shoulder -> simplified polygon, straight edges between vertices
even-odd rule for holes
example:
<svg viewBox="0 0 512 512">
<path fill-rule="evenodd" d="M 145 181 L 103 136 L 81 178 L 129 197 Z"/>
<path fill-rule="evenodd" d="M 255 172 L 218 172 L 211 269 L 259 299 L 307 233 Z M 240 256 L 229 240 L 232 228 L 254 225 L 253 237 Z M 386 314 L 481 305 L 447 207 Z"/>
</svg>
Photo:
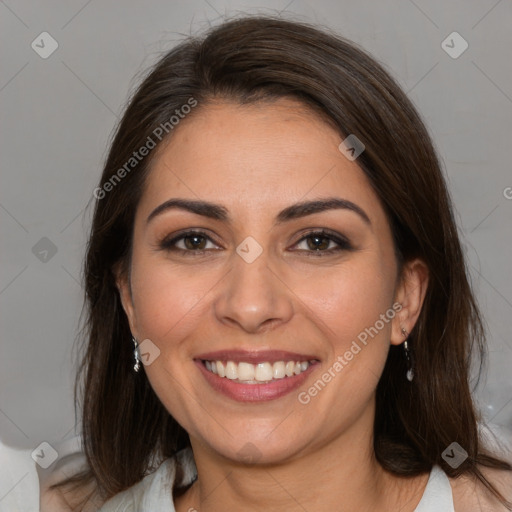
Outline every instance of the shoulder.
<svg viewBox="0 0 512 512">
<path fill-rule="evenodd" d="M 41 488 L 40 495 L 40 512 L 74 512 L 78 510 L 81 512 L 97 512 L 99 507 L 103 504 L 103 500 L 99 498 L 93 485 L 73 491 L 67 491 L 61 488 L 55 489 L 50 489 L 46 486 Z"/>
<path fill-rule="evenodd" d="M 462 476 L 455 479 L 449 478 L 452 490 L 455 512 L 472 512 L 476 511 L 483 512 L 509 512 L 507 508 L 499 502 L 497 498 L 476 478 L 468 476 Z M 512 471 L 491 469 L 486 467 L 480 467 L 481 472 L 487 479 L 501 494 L 506 500 L 512 503 Z"/>
<path fill-rule="evenodd" d="M 146 510 L 146 503 L 148 496 L 154 497 L 162 495 L 165 482 L 169 481 L 174 463 L 173 459 L 167 459 L 154 471 L 132 486 L 118 493 L 107 500 L 100 498 L 97 492 L 96 485 L 92 483 L 77 490 L 71 490 L 59 488 L 50 490 L 51 485 L 74 473 L 63 474 L 62 471 L 54 471 L 51 477 L 47 479 L 41 487 L 40 502 L 40 512 L 74 512 L 78 510 L 82 512 L 104 512 L 117 511 L 128 512 Z"/>
<path fill-rule="evenodd" d="M 87 467 L 84 453 L 74 453 L 69 455 L 65 464 L 55 468 L 48 477 L 41 479 L 40 494 L 40 512 L 95 512 L 138 512 L 160 510 L 173 510 L 172 491 L 174 482 L 179 474 L 179 483 L 183 485 L 189 482 L 195 476 L 195 466 L 191 449 L 186 449 L 179 452 L 174 456 L 160 461 L 155 469 L 148 473 L 143 479 L 108 499 L 102 499 L 97 491 L 96 485 L 92 483 L 77 490 L 68 492 L 62 489 L 50 489 L 51 485 L 61 481 Z M 184 471 L 176 471 L 178 467 Z"/>
<path fill-rule="evenodd" d="M 463 512 L 477 510 L 483 512 L 504 512 L 508 510 L 476 477 L 463 476 L 457 479 L 450 479 L 456 512 Z M 488 453 L 492 453 L 498 458 L 512 465 L 512 432 L 506 428 L 491 424 L 481 424 L 479 427 L 482 446 Z M 480 465 L 479 468 L 483 475 L 508 502 L 512 503 L 512 471 L 488 468 Z"/>
<path fill-rule="evenodd" d="M 456 512 L 471 512 L 475 510 L 483 512 L 499 512 L 508 510 L 497 499 L 476 477 L 463 476 L 456 479 L 450 479 Z M 484 449 L 498 458 L 512 465 L 512 432 L 508 429 L 499 425 L 480 423 L 479 428 L 480 440 Z M 512 503 L 512 471 L 493 469 L 480 465 L 479 469 L 487 480 L 495 487 L 506 500 Z"/>
<path fill-rule="evenodd" d="M 174 482 L 176 470 L 176 459 L 174 457 L 164 460 L 156 470 L 148 474 L 141 480 L 132 486 L 120 492 L 105 502 L 98 512 L 137 512 L 159 510 L 173 510 L 172 493 L 172 485 Z"/>
<path fill-rule="evenodd" d="M 76 452 L 68 455 L 50 472 L 39 472 L 40 487 L 39 500 L 39 507 L 40 512 L 67 512 L 79 510 L 82 512 L 96 512 L 102 503 L 97 492 L 96 485 L 92 482 L 84 486 L 75 489 L 65 486 L 51 489 L 51 486 L 65 480 L 69 477 L 75 475 L 87 467 L 85 456 L 83 453 Z"/>
<path fill-rule="evenodd" d="M 155 471 L 147 475 L 138 483 L 114 496 L 103 505 L 99 512 L 153 512 L 157 510 L 175 510 L 173 493 L 175 486 L 187 486 L 195 480 L 197 472 L 192 450 L 188 447 L 177 452 L 174 456 L 163 460 Z"/>
</svg>

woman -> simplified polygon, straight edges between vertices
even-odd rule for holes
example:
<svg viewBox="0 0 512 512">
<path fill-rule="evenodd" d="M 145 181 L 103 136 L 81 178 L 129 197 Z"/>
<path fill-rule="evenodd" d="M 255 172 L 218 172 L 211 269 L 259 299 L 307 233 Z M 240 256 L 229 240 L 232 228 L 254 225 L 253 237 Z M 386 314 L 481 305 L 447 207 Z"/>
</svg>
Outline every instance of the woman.
<svg viewBox="0 0 512 512">
<path fill-rule="evenodd" d="M 83 359 L 83 440 L 89 471 L 54 488 L 57 493 L 75 482 L 73 511 L 103 504 L 101 511 L 272 510 L 511 510 L 511 465 L 483 445 L 469 386 L 470 357 L 484 355 L 483 325 L 469 282 L 445 181 L 427 131 L 409 100 L 379 64 L 351 43 L 308 25 L 265 17 L 249 17 L 224 23 L 204 37 L 181 43 L 160 60 L 132 98 L 114 138 L 99 187 L 85 266 L 87 298 L 87 351 Z"/>
</svg>

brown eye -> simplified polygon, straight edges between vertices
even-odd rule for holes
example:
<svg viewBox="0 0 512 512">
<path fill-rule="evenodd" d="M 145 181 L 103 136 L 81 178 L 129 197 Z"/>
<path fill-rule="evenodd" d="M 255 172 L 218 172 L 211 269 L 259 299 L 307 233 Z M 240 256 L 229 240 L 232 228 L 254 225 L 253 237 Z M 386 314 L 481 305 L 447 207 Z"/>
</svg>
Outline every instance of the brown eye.
<svg viewBox="0 0 512 512">
<path fill-rule="evenodd" d="M 188 235 L 183 237 L 185 247 L 190 250 L 204 250 L 206 243 L 206 237 L 199 235 Z"/>
<path fill-rule="evenodd" d="M 159 243 L 160 249 L 169 251 L 194 254 L 195 253 L 201 253 L 206 251 L 218 249 L 218 245 L 216 245 L 206 233 L 195 231 L 191 231 L 182 233 L 172 238 L 166 238 Z M 208 245 L 210 242 L 210 248 Z"/>
<path fill-rule="evenodd" d="M 314 235 L 310 235 L 305 239 L 309 242 L 307 244 L 309 249 L 316 250 L 322 250 L 327 249 L 331 240 L 330 238 L 323 236 Z"/>
<path fill-rule="evenodd" d="M 297 247 L 305 243 L 305 248 L 293 249 L 307 254 L 316 255 L 330 254 L 342 251 L 349 251 L 354 249 L 347 239 L 341 235 L 324 230 L 319 231 L 307 233 L 295 246 Z"/>
</svg>

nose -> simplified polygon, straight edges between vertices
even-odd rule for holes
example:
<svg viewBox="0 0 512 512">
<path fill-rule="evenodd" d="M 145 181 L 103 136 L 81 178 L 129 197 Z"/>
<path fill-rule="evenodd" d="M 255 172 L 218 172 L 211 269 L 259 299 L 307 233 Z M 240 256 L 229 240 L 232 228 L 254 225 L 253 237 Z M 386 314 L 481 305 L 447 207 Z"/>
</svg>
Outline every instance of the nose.
<svg viewBox="0 0 512 512">
<path fill-rule="evenodd" d="M 237 254 L 233 255 L 234 261 L 232 269 L 224 278 L 220 284 L 214 306 L 216 318 L 222 323 L 238 327 L 249 333 L 260 333 L 287 323 L 293 315 L 293 293 L 278 273 L 270 267 L 264 250 L 258 258 L 250 263 L 247 262 Z"/>
</svg>

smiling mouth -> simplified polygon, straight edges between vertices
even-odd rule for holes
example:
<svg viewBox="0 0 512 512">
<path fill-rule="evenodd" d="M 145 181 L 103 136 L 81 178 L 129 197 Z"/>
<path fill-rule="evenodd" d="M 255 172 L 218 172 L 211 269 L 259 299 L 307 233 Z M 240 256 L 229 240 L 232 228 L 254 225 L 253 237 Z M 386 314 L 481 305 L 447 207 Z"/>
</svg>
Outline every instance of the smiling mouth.
<svg viewBox="0 0 512 512">
<path fill-rule="evenodd" d="M 214 360 L 200 360 L 208 371 L 220 377 L 242 384 L 266 384 L 275 381 L 289 378 L 300 374 L 304 372 L 312 365 L 318 362 L 318 360 L 300 361 L 288 360 L 290 361 L 261 362 L 254 364 L 247 362 L 241 362 Z"/>
</svg>

